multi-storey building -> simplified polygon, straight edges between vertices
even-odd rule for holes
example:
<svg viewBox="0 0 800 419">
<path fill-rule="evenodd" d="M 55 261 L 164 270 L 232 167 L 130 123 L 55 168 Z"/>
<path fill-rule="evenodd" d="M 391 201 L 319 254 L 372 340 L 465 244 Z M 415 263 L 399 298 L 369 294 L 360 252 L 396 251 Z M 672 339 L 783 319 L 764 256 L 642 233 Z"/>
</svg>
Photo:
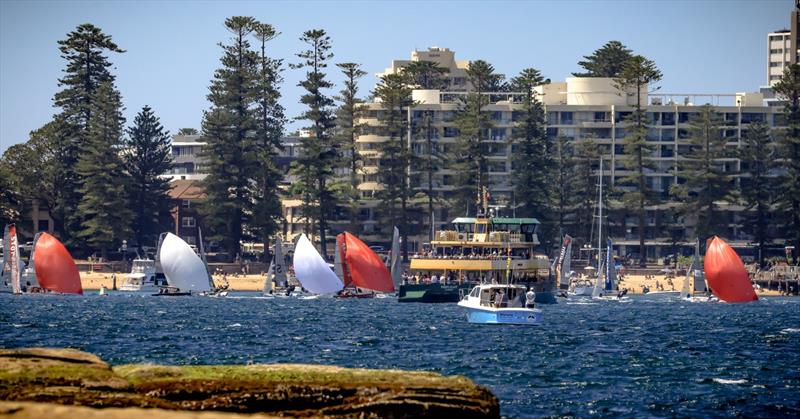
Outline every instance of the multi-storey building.
<svg viewBox="0 0 800 419">
<path fill-rule="evenodd" d="M 676 227 L 671 211 L 679 204 L 671 201 L 669 187 L 679 181 L 677 162 L 688 149 L 688 123 L 703 104 L 710 103 L 723 117 L 722 135 L 729 140 L 729 146 L 734 147 L 740 143 L 750 123 L 759 120 L 774 126 L 780 125 L 781 108 L 765 106 L 762 93 L 742 93 L 713 95 L 691 94 L 670 94 L 648 95 L 643 93 L 640 101 L 645 104 L 649 127 L 646 139 L 656 147 L 651 159 L 656 163 L 656 170 L 647 173 L 647 186 L 661 194 L 661 204 L 648 208 L 645 236 L 649 257 L 657 257 L 673 251 L 677 236 L 688 245 L 694 238 L 693 219 L 682 219 Z M 590 138 L 599 144 L 606 166 L 604 176 L 606 185 L 619 187 L 619 179 L 628 173 L 622 163 L 626 130 L 624 118 L 634 110 L 635 97 L 617 90 L 612 80 L 603 78 L 570 78 L 563 82 L 540 86 L 536 90 L 546 109 L 547 132 L 550 139 L 560 135 L 575 143 Z M 521 107 L 515 93 L 493 92 L 493 102 L 482 109 L 490 115 L 493 125 L 485 140 L 489 156 L 489 182 L 493 205 L 504 206 L 507 212 L 513 211 L 515 200 L 511 177 L 516 146 L 512 130 Z M 367 239 L 380 242 L 388 240 L 384 233 L 370 236 L 381 223 L 376 195 L 382 188 L 378 174 L 381 169 L 380 143 L 388 140 L 381 124 L 381 103 L 367 103 L 368 110 L 362 122 L 367 126 L 357 142 L 364 166 L 360 169 L 361 223 Z M 459 134 L 453 122 L 462 91 L 414 90 L 412 94 L 416 105 L 407 112 L 413 127 L 405 139 L 422 158 L 426 139 L 417 134 L 424 115 L 432 115 L 432 137 L 438 152 L 446 155 L 452 150 Z M 621 219 L 611 219 L 613 236 L 621 255 L 638 253 L 638 221 L 632 214 Z M 721 202 L 725 210 L 722 215 L 727 220 L 727 229 L 718 233 L 742 243 L 750 238 L 741 230 L 739 213 L 743 208 Z M 441 198 L 448 198 L 454 189 L 454 173 L 446 161 L 434 172 L 432 184 L 435 194 Z M 464 209 L 455 209 L 437 204 L 433 216 L 436 230 L 455 217 L 464 215 Z M 738 178 L 742 165 L 738 159 L 731 158 L 718 162 L 733 176 Z M 464 66 L 455 61 L 450 50 L 436 48 L 433 52 L 447 51 L 446 68 L 462 70 Z M 427 241 L 427 233 L 408 238 L 412 249 Z M 388 72 L 395 72 L 410 61 L 394 61 Z M 423 177 L 414 186 L 421 190 L 427 190 L 427 179 Z M 422 225 L 429 226 L 430 216 L 424 213 Z M 413 52 L 412 61 L 424 56 L 419 52 Z"/>
<path fill-rule="evenodd" d="M 786 67 L 797 62 L 796 38 L 792 31 L 788 30 L 781 30 L 768 34 L 768 55 L 767 78 L 769 86 L 772 86 L 780 80 Z M 791 13 L 796 14 L 796 12 Z"/>
</svg>

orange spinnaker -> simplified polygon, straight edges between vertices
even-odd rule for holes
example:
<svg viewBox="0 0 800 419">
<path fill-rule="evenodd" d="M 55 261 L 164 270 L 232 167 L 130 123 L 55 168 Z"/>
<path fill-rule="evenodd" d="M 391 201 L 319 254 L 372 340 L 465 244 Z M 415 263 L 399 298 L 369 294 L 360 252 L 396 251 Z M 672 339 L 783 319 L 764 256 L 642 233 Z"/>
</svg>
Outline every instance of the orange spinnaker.
<svg viewBox="0 0 800 419">
<path fill-rule="evenodd" d="M 395 291 L 390 272 L 379 256 L 362 241 L 351 233 L 345 232 L 344 234 L 345 250 L 345 254 L 344 259 L 347 263 L 352 280 L 352 284 L 358 287 L 381 292 L 391 292 Z"/>
<path fill-rule="evenodd" d="M 748 274 L 741 260 L 734 250 L 723 240 L 716 236 L 711 240 L 706 253 L 704 263 L 705 274 L 709 285 L 714 295 L 723 301 L 733 303 L 756 301 L 758 298 L 754 290 Z"/>
<path fill-rule="evenodd" d="M 37 279 L 41 287 L 47 290 L 59 293 L 72 294 L 83 294 L 79 272 L 70 254 L 63 244 L 53 236 L 47 233 L 42 233 L 37 240 L 35 250 L 34 263 Z"/>
</svg>

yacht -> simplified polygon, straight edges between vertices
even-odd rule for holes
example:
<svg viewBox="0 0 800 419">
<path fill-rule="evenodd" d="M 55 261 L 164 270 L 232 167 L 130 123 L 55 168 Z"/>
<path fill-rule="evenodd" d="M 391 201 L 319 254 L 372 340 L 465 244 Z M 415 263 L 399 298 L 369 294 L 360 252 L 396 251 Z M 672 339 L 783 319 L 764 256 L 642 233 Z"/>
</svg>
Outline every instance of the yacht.
<svg viewBox="0 0 800 419">
<path fill-rule="evenodd" d="M 158 292 L 159 287 L 168 285 L 163 273 L 158 272 L 156 265 L 156 261 L 152 259 L 147 259 L 137 258 L 132 261 L 131 273 L 126 274 L 123 284 L 118 291 L 137 292 Z"/>
</svg>

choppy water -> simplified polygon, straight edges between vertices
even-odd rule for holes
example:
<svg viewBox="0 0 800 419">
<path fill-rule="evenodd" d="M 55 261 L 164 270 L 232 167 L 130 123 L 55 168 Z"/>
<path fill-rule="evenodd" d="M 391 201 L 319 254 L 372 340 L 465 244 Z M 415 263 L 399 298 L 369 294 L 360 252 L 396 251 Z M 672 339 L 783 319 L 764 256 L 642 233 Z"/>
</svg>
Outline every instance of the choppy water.
<svg viewBox="0 0 800 419">
<path fill-rule="evenodd" d="M 744 305 L 629 301 L 574 302 L 543 307 L 545 323 L 542 327 L 467 325 L 463 311 L 454 304 L 398 304 L 394 299 L 356 300 L 251 299 L 255 294 L 241 294 L 241 298 L 152 298 L 128 293 L 108 297 L 24 296 L 0 295 L 0 343 L 6 347 L 50 346 L 71 347 L 93 352 L 112 364 L 148 362 L 166 364 L 272 363 L 285 362 L 331 364 L 353 367 L 418 369 L 464 375 L 490 388 L 500 398 L 503 416 L 517 417 L 553 415 L 647 417 L 744 415 L 767 417 L 800 415 L 800 299 L 772 298 Z"/>
</svg>

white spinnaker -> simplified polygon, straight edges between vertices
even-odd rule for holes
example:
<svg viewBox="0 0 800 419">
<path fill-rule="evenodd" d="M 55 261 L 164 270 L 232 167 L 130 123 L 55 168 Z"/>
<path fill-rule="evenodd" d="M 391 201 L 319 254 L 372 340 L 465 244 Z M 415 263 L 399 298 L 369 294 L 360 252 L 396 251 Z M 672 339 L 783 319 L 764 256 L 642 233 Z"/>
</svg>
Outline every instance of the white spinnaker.
<svg viewBox="0 0 800 419">
<path fill-rule="evenodd" d="M 305 289 L 315 294 L 331 294 L 340 291 L 343 287 L 343 283 L 330 268 L 328 264 L 322 257 L 307 237 L 303 233 L 300 237 L 295 247 L 293 262 L 296 277 Z"/>
<path fill-rule="evenodd" d="M 399 229 L 395 226 L 393 230 L 393 237 L 391 250 L 390 269 L 391 276 L 396 290 L 398 289 L 402 281 L 402 274 L 400 242 L 400 236 Z"/>
<path fill-rule="evenodd" d="M 172 233 L 168 233 L 164 238 L 159 251 L 159 259 L 165 276 L 170 286 L 178 288 L 183 292 L 191 291 L 196 292 L 211 291 L 208 280 L 208 273 L 202 260 L 186 242 Z"/>
</svg>

